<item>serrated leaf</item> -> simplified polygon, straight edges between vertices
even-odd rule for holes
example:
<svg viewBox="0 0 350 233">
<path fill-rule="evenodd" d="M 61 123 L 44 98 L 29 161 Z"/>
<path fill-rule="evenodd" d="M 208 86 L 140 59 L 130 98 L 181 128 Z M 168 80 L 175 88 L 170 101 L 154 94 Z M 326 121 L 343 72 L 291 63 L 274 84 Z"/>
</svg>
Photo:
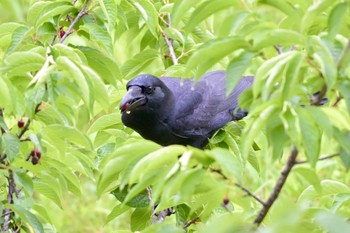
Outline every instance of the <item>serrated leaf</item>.
<svg viewBox="0 0 350 233">
<path fill-rule="evenodd" d="M 152 214 L 150 209 L 148 208 L 138 208 L 136 209 L 135 209 L 131 216 L 130 222 L 131 226 L 130 224 L 131 229 L 133 232 L 142 230 L 148 226 L 151 225 L 151 218 Z"/>
<path fill-rule="evenodd" d="M 232 59 L 227 67 L 226 72 L 226 94 L 229 94 L 235 88 L 242 76 L 244 72 L 248 67 L 251 63 L 251 59 L 255 56 L 256 53 L 247 51 L 243 51 L 242 53 Z"/>
<path fill-rule="evenodd" d="M 107 19 L 108 23 L 108 31 L 111 32 L 112 32 L 116 23 L 117 16 L 118 10 L 118 6 L 114 0 L 99 0 L 99 3 Z"/>
<path fill-rule="evenodd" d="M 335 6 L 332 10 L 329 17 L 328 18 L 328 38 L 331 40 L 333 40 L 338 33 L 343 24 L 344 19 L 346 15 L 347 10 L 349 6 L 349 3 L 347 2 L 343 2 L 345 3 L 340 3 Z"/>
<path fill-rule="evenodd" d="M 80 95 L 82 99 L 83 99 L 87 106 L 90 106 L 90 99 L 89 86 L 85 77 L 80 67 L 70 60 L 68 57 L 67 57 L 62 56 L 58 57 L 56 61 L 57 67 L 60 70 L 62 70 L 62 72 L 67 73 L 67 77 L 68 77 L 74 80 L 77 85 L 79 86 Z"/>
<path fill-rule="evenodd" d="M 196 69 L 195 77 L 198 78 L 202 76 L 206 71 L 220 60 L 226 56 L 234 52 L 235 50 L 249 47 L 249 44 L 241 38 L 234 36 L 229 37 L 221 38 L 211 40 L 202 45 L 189 59 L 187 66 L 187 70 L 190 71 Z"/>
<path fill-rule="evenodd" d="M 324 11 L 331 6 L 336 2 L 332 0 L 324 0 L 322 1 L 317 2 L 309 7 L 306 12 L 303 16 L 302 20 L 300 24 L 301 26 L 301 30 L 305 32 L 305 31 L 309 30 L 310 27 L 319 22 L 316 20 L 318 16 L 322 14 L 323 10 Z"/>
<path fill-rule="evenodd" d="M 37 28 L 46 22 L 52 20 L 53 17 L 57 15 L 62 15 L 60 16 L 66 15 L 70 10 L 74 9 L 71 3 L 67 1 L 54 1 L 47 4 L 46 3 L 44 7 L 40 6 L 41 9 L 40 12 L 34 12 L 38 15 L 35 16 L 35 22 L 34 24 L 36 28 Z M 34 19 L 32 15 L 31 17 L 33 19 Z"/>
<path fill-rule="evenodd" d="M 152 3 L 148 0 L 137 1 L 135 0 L 129 0 L 139 12 L 141 15 L 152 34 L 157 38 L 158 38 L 157 32 L 158 22 L 158 13 L 153 3 Z"/>
<path fill-rule="evenodd" d="M 49 185 L 45 182 L 37 180 L 34 183 L 34 190 L 39 193 L 43 195 L 53 201 L 56 205 L 62 209 L 63 209 L 63 207 L 61 203 L 61 199 L 56 189 L 51 186 L 53 186 L 56 184 L 51 184 Z"/>
<path fill-rule="evenodd" d="M 303 146 L 306 156 L 308 160 L 312 166 L 315 166 L 317 162 L 320 155 L 321 134 L 318 128 L 313 121 L 313 118 L 309 115 L 307 111 L 303 111 L 305 110 L 297 107 L 297 112 L 299 121 L 298 121 L 300 126 Z"/>
<path fill-rule="evenodd" d="M 121 117 L 119 113 L 114 113 L 110 114 L 104 115 L 94 121 L 91 125 L 87 131 L 88 136 L 89 135 L 97 131 L 99 131 L 110 127 L 114 125 L 122 123 L 121 122 Z"/>
<path fill-rule="evenodd" d="M 120 190 L 119 187 L 117 188 L 111 192 L 120 202 L 124 202 L 125 205 L 136 208 L 142 208 L 146 207 L 150 205 L 150 201 L 149 196 L 146 190 L 144 189 L 143 188 L 143 192 L 139 193 L 131 198 L 128 198 L 127 202 L 125 202 L 126 198 L 129 194 L 127 187 L 124 187 L 124 189 Z"/>
<path fill-rule="evenodd" d="M 350 188 L 346 185 L 338 181 L 328 180 L 324 180 L 321 183 L 322 192 L 317 192 L 313 186 L 309 186 L 309 187 L 305 189 L 299 197 L 298 202 L 308 201 L 312 201 L 318 198 L 330 195 L 334 195 L 346 193 L 350 194 Z"/>
<path fill-rule="evenodd" d="M 7 56 L 5 60 L 5 64 L 7 69 L 10 74 L 11 75 L 15 76 L 16 75 L 24 75 L 28 72 L 35 71 L 39 70 L 43 65 L 44 64 L 46 59 L 38 53 L 33 51 L 24 51 L 22 52 L 15 52 Z"/>
<path fill-rule="evenodd" d="M 3 134 L 2 138 L 5 148 L 5 152 L 9 161 L 13 161 L 16 155 L 18 155 L 20 147 L 20 140 L 16 136 L 6 133 L 4 134 Z"/>
<path fill-rule="evenodd" d="M 89 66 L 96 71 L 99 75 L 99 76 L 103 78 L 105 82 L 115 86 L 117 81 L 122 79 L 122 75 L 118 65 L 115 63 L 113 59 L 106 56 L 104 54 L 97 50 L 91 48 L 85 47 L 79 47 L 79 48 L 85 55 L 88 61 Z"/>
<path fill-rule="evenodd" d="M 28 26 L 20 26 L 15 29 L 12 35 L 11 42 L 11 43 L 7 51 L 7 54 L 11 54 L 12 52 L 16 50 L 16 49 L 22 42 L 32 30 L 33 29 L 26 27 Z"/>
<path fill-rule="evenodd" d="M 293 168 L 293 172 L 294 172 L 297 174 L 301 175 L 303 179 L 308 181 L 314 188 L 317 192 L 319 192 L 323 189 L 321 189 L 321 184 L 319 179 L 317 175 L 314 170 L 310 169 L 311 168 L 297 166 Z"/>
<path fill-rule="evenodd" d="M 233 178 L 240 182 L 242 181 L 242 177 L 243 171 L 242 164 L 239 157 L 222 148 L 215 148 L 212 150 L 207 152 L 207 154 L 215 160 L 220 166 L 220 167 L 226 176 L 227 176 L 231 179 Z"/>
<path fill-rule="evenodd" d="M 188 32 L 192 31 L 199 23 L 211 15 L 221 10 L 229 8 L 234 6 L 234 5 L 231 1 L 213 0 L 209 0 L 204 2 L 194 10 L 188 22 L 185 27 L 185 30 Z"/>
<path fill-rule="evenodd" d="M 138 54 L 136 54 L 133 58 L 129 60 L 124 63 L 121 69 L 123 76 L 127 79 L 129 79 L 137 74 L 158 57 L 159 55 L 157 50 L 150 49 L 142 51 Z"/>
<path fill-rule="evenodd" d="M 318 224 L 327 232 L 332 233 L 339 233 L 350 232 L 350 225 L 348 221 L 345 218 L 335 214 L 335 213 L 322 212 L 318 214 L 315 219 Z"/>
<path fill-rule="evenodd" d="M 158 170 L 164 167 L 165 166 L 170 166 L 172 167 L 177 161 L 178 156 L 180 156 L 186 151 L 186 147 L 178 145 L 172 145 L 170 146 L 164 147 L 147 155 L 140 160 L 135 166 L 132 171 L 129 179 L 130 183 L 136 183 L 138 180 L 143 179 L 152 171 Z"/>
<path fill-rule="evenodd" d="M 284 29 L 276 29 L 274 30 L 264 31 L 259 35 L 255 35 L 255 38 L 253 44 L 254 50 L 260 50 L 264 48 L 276 45 L 304 45 L 306 41 L 306 39 L 302 34 L 295 31 Z"/>
<path fill-rule="evenodd" d="M 259 117 L 246 126 L 242 134 L 242 139 L 240 140 L 244 143 L 242 143 L 242 156 L 243 158 L 247 158 L 252 144 L 253 144 L 254 140 L 259 133 L 261 132 L 262 128 L 266 126 L 267 121 L 272 118 L 275 113 L 276 115 L 276 106 L 270 103 L 259 115 Z"/>
<path fill-rule="evenodd" d="M 66 140 L 70 142 L 88 150 L 92 150 L 92 146 L 91 142 L 88 137 L 81 132 L 75 128 L 69 127 L 65 127 L 61 125 L 50 125 L 45 128 L 43 134 L 46 138 L 46 140 L 48 139 L 52 140 L 56 140 L 61 137 L 61 140 Z"/>
<path fill-rule="evenodd" d="M 97 186 L 97 195 L 99 196 L 111 187 L 118 177 L 119 173 L 128 167 L 130 163 L 134 162 L 134 160 L 139 158 L 144 155 L 159 148 L 160 146 L 154 143 L 146 141 L 141 141 L 143 142 L 130 143 L 120 148 L 112 154 L 108 156 L 105 156 L 101 162 L 100 167 L 102 168 L 101 173 L 98 179 Z"/>
<path fill-rule="evenodd" d="M 85 77 L 88 77 L 90 82 L 89 85 L 90 83 L 89 91 L 91 95 L 91 99 L 97 101 L 104 110 L 108 109 L 110 105 L 109 104 L 107 91 L 105 86 L 102 80 L 98 75 L 98 74 L 93 71 L 90 67 L 83 65 L 82 64 L 81 68 L 85 75 Z"/>
<path fill-rule="evenodd" d="M 122 214 L 127 211 L 130 210 L 130 207 L 122 204 L 117 204 L 119 205 L 116 205 L 108 215 L 106 218 L 105 224 L 109 223 L 109 222 Z"/>
<path fill-rule="evenodd" d="M 175 0 L 173 9 L 170 15 L 171 15 L 172 19 L 172 24 L 176 29 L 181 20 L 183 20 L 185 15 L 188 14 L 188 13 L 192 7 L 196 7 L 197 4 L 201 2 L 202 1 L 196 0 L 185 0 L 187 1 L 179 0 Z"/>
<path fill-rule="evenodd" d="M 44 229 L 41 222 L 39 221 L 37 217 L 28 210 L 21 206 L 14 204 L 5 204 L 6 209 L 7 208 L 9 208 L 12 210 L 24 221 L 31 225 L 35 233 L 40 233 L 44 232 Z"/>
<path fill-rule="evenodd" d="M 104 47 L 107 52 L 109 52 L 113 51 L 113 45 L 111 37 L 109 33 L 105 30 L 104 30 L 98 25 L 94 23 L 86 23 L 81 26 L 80 25 L 80 29 L 86 31 L 90 36 L 90 40 L 97 42 L 100 46 Z"/>
<path fill-rule="evenodd" d="M 12 98 L 11 94 L 10 87 L 11 84 L 6 80 L 1 77 L 0 78 L 0 106 L 7 109 L 9 108 L 10 112 L 11 110 L 12 102 Z M 4 123 L 3 118 L 1 115 L 1 126 L 6 125 L 5 124 L 5 121 Z M 6 128 L 8 127 L 4 126 L 4 129 L 8 129 Z"/>
</svg>

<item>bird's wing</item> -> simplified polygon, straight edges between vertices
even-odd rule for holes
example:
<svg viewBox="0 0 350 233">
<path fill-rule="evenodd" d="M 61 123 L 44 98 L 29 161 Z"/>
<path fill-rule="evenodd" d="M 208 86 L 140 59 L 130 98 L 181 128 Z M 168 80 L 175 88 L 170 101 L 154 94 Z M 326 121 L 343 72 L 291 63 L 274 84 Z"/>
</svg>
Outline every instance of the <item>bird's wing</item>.
<svg viewBox="0 0 350 233">
<path fill-rule="evenodd" d="M 170 78 L 164 78 L 163 81 L 173 92 L 175 97 L 176 107 L 173 116 L 170 120 L 170 124 L 175 132 L 184 135 L 206 135 L 222 127 L 232 119 L 231 111 L 237 107 L 237 103 L 238 97 L 245 89 L 251 85 L 252 81 L 243 79 L 241 81 L 234 90 L 227 98 L 226 93 L 226 80 L 224 71 L 216 71 L 205 74 L 198 82 L 193 83 L 193 80 L 185 80 Z"/>
</svg>

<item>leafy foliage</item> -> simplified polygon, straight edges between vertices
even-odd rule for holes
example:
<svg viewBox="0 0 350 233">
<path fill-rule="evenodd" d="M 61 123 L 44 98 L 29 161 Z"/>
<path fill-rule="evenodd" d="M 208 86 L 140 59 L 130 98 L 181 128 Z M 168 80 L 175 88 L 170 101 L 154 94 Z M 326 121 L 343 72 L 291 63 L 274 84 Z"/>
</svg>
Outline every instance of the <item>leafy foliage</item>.
<svg viewBox="0 0 350 233">
<path fill-rule="evenodd" d="M 55 1 L 3 0 L 0 4 L 0 107 L 0 166 L 1 230 L 11 232 L 96 232 L 130 232 L 134 231 L 153 232 L 349 232 L 350 191 L 348 171 L 350 167 L 350 26 L 349 2 L 328 0 L 309 1 L 291 0 L 284 1 L 262 0 L 256 1 L 196 0 L 137 0 Z M 163 147 L 145 140 L 121 123 L 118 105 L 123 95 L 126 81 L 140 73 L 198 78 L 208 70 L 227 69 L 227 91 L 232 90 L 242 75 L 256 75 L 254 86 L 240 97 L 240 106 L 249 110 L 249 116 L 242 121 L 230 123 L 213 137 L 205 150 L 175 145 Z M 289 164 L 288 155 L 294 152 L 298 159 L 290 165 L 291 172 L 264 219 L 264 226 L 257 227 L 256 217 L 275 191 L 282 167 Z M 161 219 L 162 211 L 172 207 L 176 213 Z M 329 100 L 324 106 L 317 106 L 324 96 Z"/>
</svg>

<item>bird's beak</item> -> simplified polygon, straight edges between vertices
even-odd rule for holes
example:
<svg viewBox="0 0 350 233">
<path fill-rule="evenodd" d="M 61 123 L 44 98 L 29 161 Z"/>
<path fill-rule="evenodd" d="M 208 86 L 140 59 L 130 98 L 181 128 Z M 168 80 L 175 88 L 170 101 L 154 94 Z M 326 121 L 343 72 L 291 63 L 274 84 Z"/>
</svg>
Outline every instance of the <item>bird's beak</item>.
<svg viewBox="0 0 350 233">
<path fill-rule="evenodd" d="M 121 112 L 129 111 L 129 112 L 133 110 L 139 106 L 144 105 L 147 101 L 146 97 L 145 96 L 142 92 L 142 91 L 141 87 L 137 86 L 130 86 L 126 94 L 123 98 L 121 102 L 120 107 Z"/>
</svg>

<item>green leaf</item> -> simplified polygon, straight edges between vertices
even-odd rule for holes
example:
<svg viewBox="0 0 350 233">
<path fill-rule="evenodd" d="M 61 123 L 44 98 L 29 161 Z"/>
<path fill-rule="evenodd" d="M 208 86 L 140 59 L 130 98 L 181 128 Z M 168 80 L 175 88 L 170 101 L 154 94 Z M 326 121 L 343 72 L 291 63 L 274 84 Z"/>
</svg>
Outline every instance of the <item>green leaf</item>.
<svg viewBox="0 0 350 233">
<path fill-rule="evenodd" d="M 295 31 L 284 29 L 273 29 L 275 30 L 264 31 L 255 36 L 253 44 L 254 50 L 260 50 L 264 48 L 276 45 L 303 45 L 306 43 L 306 39 L 302 34 Z"/>
<path fill-rule="evenodd" d="M 97 195 L 99 196 L 107 190 L 112 186 L 115 185 L 115 181 L 117 180 L 119 173 L 128 167 L 130 163 L 133 163 L 135 159 L 139 159 L 139 157 L 143 156 L 155 150 L 160 148 L 160 146 L 152 142 L 148 141 L 141 141 L 143 142 L 129 143 L 124 146 L 120 147 L 117 151 L 109 156 L 105 156 L 100 165 L 102 169 L 101 175 L 99 176 L 97 184 Z"/>
<path fill-rule="evenodd" d="M 319 1 L 309 7 L 306 12 L 303 16 L 301 23 L 301 29 L 304 33 L 306 30 L 306 32 L 315 24 L 320 22 L 317 21 L 317 17 L 323 14 L 323 12 L 333 5 L 336 2 L 332 0 L 322 0 L 324 1 Z"/>
<path fill-rule="evenodd" d="M 11 43 L 7 51 L 7 54 L 11 54 L 12 52 L 16 50 L 16 49 L 22 42 L 32 30 L 33 29 L 26 27 L 28 26 L 20 26 L 15 29 L 12 35 L 11 42 Z"/>
<path fill-rule="evenodd" d="M 11 85 L 9 81 L 8 80 L 1 77 L 0 78 L 0 106 L 7 109 L 11 110 L 13 101 L 12 100 L 11 91 L 10 89 Z M 7 130 L 7 127 L 2 125 L 6 124 L 5 123 L 3 119 L 3 117 L 1 117 L 1 127 L 2 127 Z"/>
<path fill-rule="evenodd" d="M 105 82 L 110 84 L 114 86 L 116 86 L 117 81 L 122 79 L 122 75 L 118 65 L 116 63 L 113 59 L 104 55 L 104 54 L 97 50 L 87 47 L 78 47 L 85 55 L 88 61 L 89 66 L 93 69 L 98 73 L 100 77 L 102 77 Z"/>
<path fill-rule="evenodd" d="M 145 179 L 144 178 L 153 171 L 158 170 L 166 166 L 173 166 L 177 161 L 178 156 L 180 156 L 186 151 L 186 147 L 179 145 L 173 145 L 164 147 L 149 154 L 142 158 L 135 166 L 132 171 L 129 179 L 130 183 L 135 183 L 139 180 Z"/>
<path fill-rule="evenodd" d="M 110 35 L 107 31 L 103 29 L 98 25 L 94 23 L 86 23 L 81 26 L 80 25 L 80 29 L 86 31 L 90 36 L 90 40 L 91 40 L 98 43 L 101 47 L 105 48 L 106 51 L 110 53 L 111 52 L 113 51 L 113 45 L 112 40 Z"/>
<path fill-rule="evenodd" d="M 65 15 L 73 9 L 74 9 L 71 3 L 67 1 L 52 1 L 54 2 L 49 2 L 49 4 L 42 5 L 38 5 L 38 9 L 40 9 L 40 12 L 36 9 L 31 12 L 35 13 L 35 15 L 27 16 L 36 23 L 33 25 L 37 28 L 43 24 L 48 21 L 51 21 L 54 16 L 59 15 L 63 16 Z"/>
<path fill-rule="evenodd" d="M 226 70 L 226 94 L 229 94 L 235 88 L 244 72 L 249 66 L 251 64 L 251 60 L 256 54 L 257 53 L 247 51 L 243 51 L 241 54 L 233 58 L 230 62 Z"/>
<path fill-rule="evenodd" d="M 229 37 L 221 38 L 211 40 L 202 45 L 189 59 L 187 66 L 187 70 L 189 71 L 197 69 L 195 76 L 197 78 L 201 77 L 206 71 L 220 60 L 226 56 L 230 54 L 239 49 L 249 48 L 249 44 L 241 38 L 234 36 Z"/>
<path fill-rule="evenodd" d="M 108 23 L 108 31 L 111 32 L 112 32 L 115 26 L 117 18 L 118 8 L 116 1 L 112 0 L 99 0 L 99 3 L 107 19 Z"/>
<path fill-rule="evenodd" d="M 48 126 L 44 129 L 43 134 L 47 141 L 48 140 L 49 140 L 53 142 L 59 138 L 62 140 L 66 140 L 81 147 L 85 149 L 90 150 L 92 149 L 92 145 L 91 142 L 88 137 L 81 132 L 75 128 L 62 126 L 63 125 L 52 125 Z"/>
<path fill-rule="evenodd" d="M 343 217 L 337 215 L 333 213 L 323 212 L 322 212 L 318 214 L 315 219 L 318 224 L 327 232 L 332 233 L 339 233 L 350 232 L 350 225 L 348 221 Z"/>
<path fill-rule="evenodd" d="M 215 148 L 212 150 L 207 152 L 207 154 L 215 160 L 220 166 L 225 175 L 229 177 L 230 179 L 235 178 L 238 182 L 242 182 L 243 167 L 239 157 L 222 148 Z"/>
<path fill-rule="evenodd" d="M 27 211 L 24 207 L 14 204 L 5 204 L 5 207 L 8 208 L 12 209 L 22 220 L 26 222 L 32 226 L 35 233 L 40 233 L 44 232 L 44 229 L 41 222 L 39 221 L 37 217 L 28 210 Z"/>
<path fill-rule="evenodd" d="M 105 224 L 109 223 L 112 220 L 129 210 L 130 210 L 130 207 L 122 204 L 117 204 L 119 205 L 116 205 L 108 215 L 106 218 Z"/>
<path fill-rule="evenodd" d="M 305 189 L 299 197 L 298 202 L 308 201 L 312 201 L 325 196 L 332 195 L 342 194 L 345 193 L 350 194 L 350 188 L 345 185 L 345 184 L 338 181 L 328 180 L 323 180 L 322 182 L 321 180 L 321 185 L 322 191 L 318 192 L 313 186 L 309 186 L 309 187 Z"/>
<path fill-rule="evenodd" d="M 312 166 L 315 166 L 319 158 L 320 154 L 321 135 L 320 131 L 316 125 L 315 124 L 312 117 L 309 114 L 309 112 L 304 110 L 305 109 L 297 108 L 297 111 L 301 132 L 303 147 L 308 160 Z"/>
<path fill-rule="evenodd" d="M 254 140 L 261 131 L 263 127 L 265 127 L 268 120 L 272 118 L 274 114 L 277 114 L 275 105 L 270 103 L 259 115 L 257 119 L 252 119 L 250 122 L 245 128 L 243 132 L 241 142 L 243 142 L 242 145 L 242 154 L 243 158 L 247 158 L 252 145 L 254 141 Z"/>
<path fill-rule="evenodd" d="M 105 110 L 106 110 L 110 107 L 108 99 L 109 99 L 108 96 L 106 88 L 102 80 L 90 67 L 83 65 L 82 64 L 81 68 L 85 75 L 85 77 L 88 77 L 90 82 L 89 85 L 89 91 L 91 95 L 91 100 L 94 100 L 99 103 L 101 107 Z"/>
<path fill-rule="evenodd" d="M 5 60 L 5 63 L 8 71 L 11 76 L 21 75 L 25 75 L 28 72 L 36 71 L 40 69 L 43 65 L 44 64 L 46 59 L 41 55 L 38 53 L 34 51 L 23 51 L 19 52 L 15 52 L 7 56 Z"/>
<path fill-rule="evenodd" d="M 87 131 L 88 136 L 89 135 L 97 131 L 99 131 L 108 128 L 115 126 L 113 125 L 121 124 L 121 117 L 119 113 L 112 113 L 110 114 L 104 115 L 95 120 L 91 125 Z"/>
<path fill-rule="evenodd" d="M 190 11 L 190 8 L 195 7 L 196 7 L 197 4 L 201 2 L 202 1 L 196 0 L 185 0 L 187 1 L 179 0 L 175 0 L 173 9 L 170 15 L 171 15 L 172 21 L 172 25 L 176 28 L 178 28 L 179 23 L 183 20 L 185 15 Z"/>
<path fill-rule="evenodd" d="M 67 57 L 63 56 L 61 56 L 56 59 L 57 68 L 63 72 L 66 73 L 66 76 L 71 78 L 78 85 L 81 97 L 88 106 L 90 106 L 90 99 L 89 86 L 87 80 L 84 75 L 84 74 L 78 65 L 76 64 Z"/>
<path fill-rule="evenodd" d="M 327 46 L 326 41 L 324 41 L 318 37 L 311 37 L 309 43 L 311 43 L 313 48 L 314 52 L 312 55 L 317 62 L 320 67 L 320 70 L 326 82 L 327 86 L 327 88 L 332 89 L 335 84 L 337 80 L 337 67 L 336 63 L 333 58 L 332 54 L 330 50 Z"/>
<path fill-rule="evenodd" d="M 138 208 L 136 209 L 135 209 L 131 216 L 130 223 L 131 229 L 133 232 L 142 230 L 148 226 L 151 225 L 151 218 L 152 214 L 150 209 L 148 208 Z"/>
<path fill-rule="evenodd" d="M 146 207 L 150 205 L 150 201 L 149 196 L 146 190 L 138 194 L 130 199 L 130 197 L 126 203 L 124 202 L 128 194 L 129 196 L 129 192 L 126 186 L 121 191 L 118 186 L 118 188 L 117 188 L 111 192 L 117 199 L 118 201 L 123 202 L 125 203 L 125 205 L 136 208 L 142 208 Z"/>
<path fill-rule="evenodd" d="M 137 54 L 131 59 L 125 62 L 122 67 L 121 69 L 122 73 L 125 78 L 126 79 L 130 79 L 130 78 L 135 76 L 153 61 L 157 58 L 159 57 L 158 50 L 149 49 L 141 52 Z"/>
<path fill-rule="evenodd" d="M 141 15 L 152 34 L 157 38 L 158 38 L 157 30 L 158 24 L 158 13 L 153 3 L 152 3 L 148 0 L 137 1 L 135 0 L 129 0 L 139 12 Z"/>
<path fill-rule="evenodd" d="M 317 175 L 314 170 L 306 167 L 305 167 L 298 166 L 293 168 L 293 172 L 294 172 L 299 175 L 302 176 L 303 179 L 308 181 L 314 188 L 317 192 L 321 192 L 321 190 L 322 190 L 320 181 Z"/>
<path fill-rule="evenodd" d="M 6 133 L 4 135 L 3 133 L 2 139 L 5 146 L 5 152 L 9 161 L 13 161 L 16 155 L 18 155 L 20 147 L 20 140 L 16 136 Z"/>
<path fill-rule="evenodd" d="M 39 193 L 43 195 L 53 201 L 56 205 L 62 209 L 63 209 L 62 202 L 59 194 L 57 189 L 56 189 L 52 186 L 58 186 L 58 184 L 57 183 L 53 184 L 51 183 L 50 185 L 45 182 L 38 180 L 37 179 L 34 183 L 34 190 Z"/>
<path fill-rule="evenodd" d="M 191 32 L 200 22 L 217 12 L 234 6 L 234 5 L 231 1 L 213 0 L 209 0 L 204 2 L 194 10 L 188 22 L 185 27 L 185 31 L 187 32 Z"/>
<path fill-rule="evenodd" d="M 342 26 L 344 21 L 345 16 L 346 18 L 346 13 L 349 6 L 349 3 L 347 2 L 343 2 L 345 3 L 338 3 L 332 10 L 328 19 L 328 38 L 329 40 L 333 40 L 338 33 Z"/>
</svg>

